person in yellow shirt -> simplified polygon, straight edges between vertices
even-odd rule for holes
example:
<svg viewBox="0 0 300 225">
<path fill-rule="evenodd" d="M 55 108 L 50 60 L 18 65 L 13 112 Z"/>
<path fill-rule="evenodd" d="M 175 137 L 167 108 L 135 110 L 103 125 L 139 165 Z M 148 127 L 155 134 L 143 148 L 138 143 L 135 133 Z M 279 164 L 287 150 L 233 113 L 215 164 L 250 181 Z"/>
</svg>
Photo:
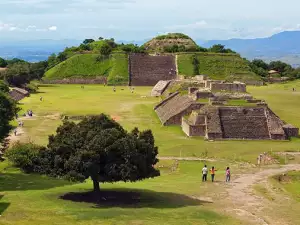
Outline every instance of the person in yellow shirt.
<svg viewBox="0 0 300 225">
<path fill-rule="evenodd" d="M 210 170 L 210 171 L 212 182 L 214 182 L 215 175 L 215 171 L 218 171 L 214 168 L 216 167 L 212 167 Z"/>
</svg>

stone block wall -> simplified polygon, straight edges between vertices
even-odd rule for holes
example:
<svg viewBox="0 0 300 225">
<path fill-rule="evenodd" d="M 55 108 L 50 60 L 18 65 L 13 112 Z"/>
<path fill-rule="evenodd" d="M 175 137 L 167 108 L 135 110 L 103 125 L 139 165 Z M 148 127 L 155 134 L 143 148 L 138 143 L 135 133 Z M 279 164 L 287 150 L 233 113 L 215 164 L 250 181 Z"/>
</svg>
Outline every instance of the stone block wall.
<svg viewBox="0 0 300 225">
<path fill-rule="evenodd" d="M 177 75 L 175 57 L 171 55 L 159 56 L 152 56 L 145 54 L 130 54 L 129 57 L 130 81 L 130 85 L 135 86 L 150 86 L 155 85 L 158 81 L 163 80 L 170 80 L 175 79 Z"/>
<path fill-rule="evenodd" d="M 220 115 L 221 125 L 223 133 L 223 138 L 232 139 L 270 139 L 270 134 L 268 128 L 267 119 L 264 108 L 253 108 L 249 109 L 245 108 L 229 107 L 224 107 L 219 109 Z"/>
<path fill-rule="evenodd" d="M 246 92 L 246 85 L 242 83 L 211 83 L 210 86 L 211 91 L 214 92 L 220 91 L 233 92 Z"/>
<path fill-rule="evenodd" d="M 213 95 L 211 92 L 207 91 L 196 91 L 194 95 L 195 95 L 196 99 L 196 100 L 201 99 L 206 99 L 212 97 Z"/>
<path fill-rule="evenodd" d="M 206 134 L 206 126 L 205 124 L 199 125 L 193 125 L 189 124 L 188 120 L 183 117 L 182 120 L 182 129 L 186 134 L 187 136 L 191 137 L 196 136 L 200 136 L 204 137 Z"/>
<path fill-rule="evenodd" d="M 58 80 L 43 80 L 42 83 L 47 84 L 106 84 L 107 82 L 107 78 L 105 77 L 101 77 L 93 79 L 77 78 L 73 78 Z"/>
<path fill-rule="evenodd" d="M 283 128 L 285 132 L 285 134 L 288 135 L 286 136 L 290 138 L 291 137 L 299 137 L 299 128 L 293 127 L 285 127 Z"/>
<path fill-rule="evenodd" d="M 193 110 L 197 110 L 201 108 L 202 106 L 203 108 L 203 104 L 193 103 L 195 104 L 191 104 L 188 108 L 176 115 L 169 119 L 165 124 L 166 126 L 171 125 L 181 125 L 182 121 L 182 117 L 183 117 L 192 113 Z"/>
<path fill-rule="evenodd" d="M 189 87 L 188 90 L 188 94 L 192 94 L 200 89 L 198 88 L 200 87 Z"/>
</svg>

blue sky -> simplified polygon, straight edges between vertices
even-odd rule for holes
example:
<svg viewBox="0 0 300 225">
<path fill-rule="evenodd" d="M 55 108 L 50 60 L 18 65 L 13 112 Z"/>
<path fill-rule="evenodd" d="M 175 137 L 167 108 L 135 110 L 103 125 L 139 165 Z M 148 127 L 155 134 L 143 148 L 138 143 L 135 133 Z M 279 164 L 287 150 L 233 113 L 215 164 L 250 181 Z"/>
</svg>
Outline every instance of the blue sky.
<svg viewBox="0 0 300 225">
<path fill-rule="evenodd" d="M 104 37 L 113 37 L 118 40 L 144 40 L 159 34 L 170 32 L 183 32 L 196 39 L 206 40 L 213 39 L 243 38 L 264 37 L 286 30 L 300 30 L 300 16 L 299 12 L 300 4 L 299 0 L 287 0 L 283 1 L 273 0 L 160 0 L 0 0 L 0 40 L 11 39 L 25 40 L 38 39 L 78 39 Z"/>
</svg>

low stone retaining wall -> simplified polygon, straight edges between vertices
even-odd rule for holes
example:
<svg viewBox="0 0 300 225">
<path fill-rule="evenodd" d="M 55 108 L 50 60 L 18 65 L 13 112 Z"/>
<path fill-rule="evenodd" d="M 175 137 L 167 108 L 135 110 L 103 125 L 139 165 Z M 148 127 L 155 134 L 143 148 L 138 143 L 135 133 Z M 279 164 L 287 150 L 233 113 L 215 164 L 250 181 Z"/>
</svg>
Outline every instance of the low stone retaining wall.
<svg viewBox="0 0 300 225">
<path fill-rule="evenodd" d="M 42 83 L 45 84 L 107 84 L 107 78 L 105 77 L 100 77 L 98 78 L 90 79 L 78 78 L 74 78 L 58 80 L 42 80 Z"/>
</svg>

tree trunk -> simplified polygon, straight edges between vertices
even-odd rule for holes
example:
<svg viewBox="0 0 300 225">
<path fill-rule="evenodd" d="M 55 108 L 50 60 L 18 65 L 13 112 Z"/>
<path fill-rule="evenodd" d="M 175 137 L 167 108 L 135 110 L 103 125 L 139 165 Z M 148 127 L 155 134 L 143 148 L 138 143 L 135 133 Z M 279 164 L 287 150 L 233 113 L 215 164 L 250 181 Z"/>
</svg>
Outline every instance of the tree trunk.
<svg viewBox="0 0 300 225">
<path fill-rule="evenodd" d="M 100 186 L 99 181 L 95 180 L 93 180 L 93 184 L 94 190 L 95 193 L 99 193 L 100 191 Z"/>
</svg>

